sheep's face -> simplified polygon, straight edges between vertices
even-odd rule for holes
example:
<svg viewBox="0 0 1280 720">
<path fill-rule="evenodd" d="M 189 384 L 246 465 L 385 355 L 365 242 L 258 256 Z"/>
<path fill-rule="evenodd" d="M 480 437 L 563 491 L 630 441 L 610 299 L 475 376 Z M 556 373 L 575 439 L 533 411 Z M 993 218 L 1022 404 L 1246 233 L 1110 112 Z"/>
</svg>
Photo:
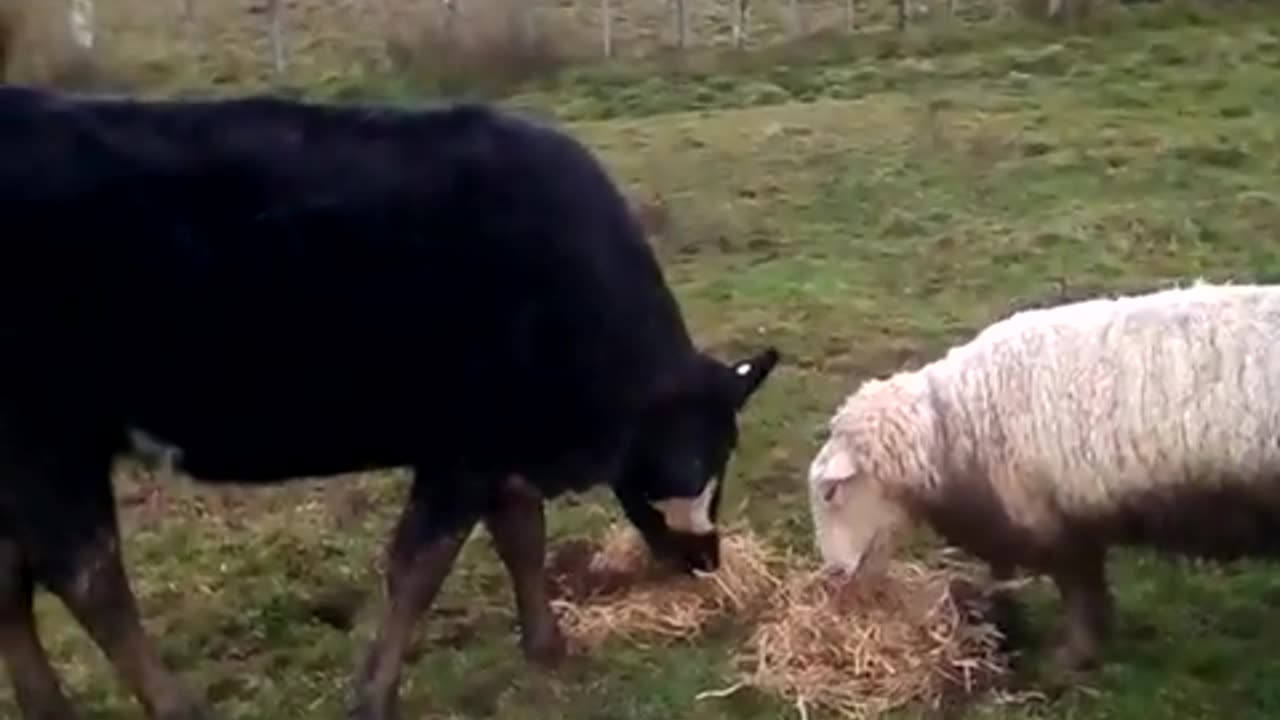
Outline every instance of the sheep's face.
<svg viewBox="0 0 1280 720">
<path fill-rule="evenodd" d="M 850 573 L 879 572 L 911 519 L 902 502 L 909 497 L 929 493 L 936 484 L 937 419 L 931 402 L 928 383 L 919 374 L 901 374 L 887 381 L 869 380 L 843 406 L 831 423 L 832 434 L 810 464 L 808 484 L 817 544 L 825 565 Z"/>
<path fill-rule="evenodd" d="M 860 470 L 839 437 L 833 437 L 819 452 L 810 466 L 808 488 L 817 547 L 826 569 L 851 574 L 875 574 L 884 570 L 884 564 L 894 549 L 900 528 L 906 524 L 906 517 L 899 505 L 886 495 L 883 488 L 869 473 Z"/>
</svg>

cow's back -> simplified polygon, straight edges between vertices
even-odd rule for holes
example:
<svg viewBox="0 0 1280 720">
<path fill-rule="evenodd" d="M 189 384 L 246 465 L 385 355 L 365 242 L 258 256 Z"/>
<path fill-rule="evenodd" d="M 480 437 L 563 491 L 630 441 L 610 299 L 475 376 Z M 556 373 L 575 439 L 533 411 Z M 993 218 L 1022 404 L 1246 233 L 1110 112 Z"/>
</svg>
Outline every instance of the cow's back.
<svg viewBox="0 0 1280 720">
<path fill-rule="evenodd" d="M 556 132 L 482 107 L 408 111 L 329 107 L 262 99 L 161 104 L 121 100 L 82 101 L 0 90 L 0 119 L 17 130 L 0 138 L 0 264 L 0 339 L 7 406 L 40 409 L 54 425 L 76 404 L 85 423 L 132 423 L 180 446 L 197 474 L 270 476 L 335 471 L 347 466 L 415 462 L 442 448 L 477 462 L 541 462 L 570 444 L 608 442 L 637 398 L 692 351 L 674 301 L 618 193 L 585 149 Z"/>
</svg>

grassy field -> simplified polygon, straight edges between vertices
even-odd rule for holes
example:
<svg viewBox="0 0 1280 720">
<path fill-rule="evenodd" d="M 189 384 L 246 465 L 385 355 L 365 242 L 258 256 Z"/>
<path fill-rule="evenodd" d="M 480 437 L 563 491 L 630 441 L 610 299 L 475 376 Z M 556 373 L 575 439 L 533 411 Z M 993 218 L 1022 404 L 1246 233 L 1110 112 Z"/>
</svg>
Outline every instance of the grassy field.
<svg viewBox="0 0 1280 720">
<path fill-rule="evenodd" d="M 811 545 L 802 474 L 832 409 L 859 380 L 928 358 L 1018 304 L 1089 290 L 1142 287 L 1192 279 L 1276 280 L 1280 265 L 1280 14 L 1258 10 L 1215 15 L 1183 10 L 1162 10 L 1087 33 L 924 34 L 819 47 L 725 68 L 655 74 L 643 66 L 576 70 L 516 93 L 511 104 L 557 115 L 595 148 L 658 222 L 655 241 L 699 341 L 724 355 L 776 343 L 786 361 L 747 411 L 725 515 L 804 552 Z M 404 491 L 403 478 L 389 474 L 240 494 L 128 477 L 119 486 L 127 527 L 125 550 L 147 620 L 167 656 L 227 719 L 337 717 L 351 669 L 369 634 L 380 548 Z M 509 587 L 484 535 L 477 533 L 425 624 L 402 691 L 407 718 L 760 719 L 793 713 L 786 705 L 747 690 L 725 700 L 693 701 L 694 693 L 723 685 L 745 628 L 729 626 L 696 644 L 643 648 L 621 643 L 548 676 L 527 668 L 516 651 Z M 1137 552 L 1120 552 L 1111 563 L 1120 621 L 1107 665 L 1091 686 L 1044 704 L 1005 707 L 977 700 L 969 718 L 1257 719 L 1280 715 L 1280 573 L 1264 566 L 1198 567 Z M 51 652 L 91 717 L 121 720 L 138 716 L 97 651 L 50 598 L 41 596 L 40 613 Z M 618 517 L 607 498 L 592 496 L 551 509 L 552 536 L 560 540 Z M 325 623 L 323 609 L 341 595 L 368 599 L 351 629 Z M 1050 631 L 1058 607 L 1047 587 L 1027 590 L 1037 632 Z M 0 717 L 16 717 L 7 685 L 0 692 Z"/>
</svg>

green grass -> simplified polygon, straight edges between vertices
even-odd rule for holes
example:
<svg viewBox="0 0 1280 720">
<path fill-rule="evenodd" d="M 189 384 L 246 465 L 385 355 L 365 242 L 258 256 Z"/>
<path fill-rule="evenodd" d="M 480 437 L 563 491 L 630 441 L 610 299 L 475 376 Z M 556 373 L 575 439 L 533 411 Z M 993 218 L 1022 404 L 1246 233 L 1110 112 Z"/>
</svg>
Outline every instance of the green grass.
<svg viewBox="0 0 1280 720">
<path fill-rule="evenodd" d="M 558 115 L 600 154 L 633 194 L 667 208 L 671 221 L 657 245 L 699 342 L 724 355 L 775 343 L 786 360 L 746 413 L 725 515 L 805 553 L 811 545 L 802 475 L 830 413 L 859 380 L 927 359 L 1019 304 L 1066 292 L 1134 288 L 1193 279 L 1276 280 L 1280 264 L 1280 15 L 1256 9 L 1219 16 L 1184 8 L 1109 21 L 1079 34 L 924 34 L 839 43 L 719 68 L 652 74 L 643 65 L 579 69 L 520 91 L 509 102 Z M 377 603 L 367 603 L 354 630 L 337 630 L 314 618 L 317 599 L 344 588 L 376 595 L 379 552 L 404 490 L 402 478 L 387 476 L 221 495 L 184 484 L 120 483 L 127 528 L 125 552 L 149 626 L 169 659 L 228 719 L 336 717 Z M 402 693 L 407 718 L 764 719 L 792 713 L 788 706 L 753 692 L 695 703 L 696 692 L 724 685 L 731 658 L 748 628 L 735 626 L 699 643 L 643 648 L 619 642 L 550 676 L 527 669 L 516 650 L 509 587 L 484 535 L 477 533 L 421 632 L 420 653 L 408 667 Z M 974 718 L 1264 718 L 1280 714 L 1280 572 L 1263 565 L 1199 566 L 1125 550 L 1111 563 L 1119 615 L 1117 638 L 1093 686 L 1035 706 L 998 706 L 981 699 L 967 712 Z M 40 597 L 44 635 L 73 692 L 97 717 L 119 720 L 138 716 L 104 661 L 59 605 Z M 618 516 L 599 494 L 551 508 L 552 537 L 562 539 Z M 1050 632 L 1058 602 L 1039 585 L 1026 592 L 1037 633 Z M 16 716 L 6 687 L 0 695 L 0 716 Z"/>
</svg>

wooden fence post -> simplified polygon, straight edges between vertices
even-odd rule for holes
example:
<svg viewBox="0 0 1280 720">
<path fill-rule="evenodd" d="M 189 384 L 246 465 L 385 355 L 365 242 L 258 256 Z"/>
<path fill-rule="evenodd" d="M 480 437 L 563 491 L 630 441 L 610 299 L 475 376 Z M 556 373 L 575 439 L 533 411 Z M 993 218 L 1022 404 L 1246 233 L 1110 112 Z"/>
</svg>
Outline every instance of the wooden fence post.
<svg viewBox="0 0 1280 720">
<path fill-rule="evenodd" d="M 686 0 L 674 0 L 675 7 L 677 16 L 676 20 L 677 30 L 677 44 L 679 48 L 683 50 L 687 47 L 687 13 Z"/>
<path fill-rule="evenodd" d="M 742 49 L 745 44 L 748 4 L 748 0 L 733 0 L 732 32 L 734 48 L 738 49 Z"/>
<path fill-rule="evenodd" d="M 457 13 L 458 12 L 456 0 L 441 0 L 444 10 L 442 21 L 442 28 L 444 37 L 451 43 L 455 40 L 454 33 L 456 29 Z"/>
<path fill-rule="evenodd" d="M 603 56 L 610 59 L 613 55 L 612 16 L 612 9 L 611 0 L 601 0 L 602 45 Z"/>
<path fill-rule="evenodd" d="M 281 0 L 267 0 L 267 9 L 269 28 L 269 36 L 272 54 L 273 70 L 277 78 L 282 77 L 286 70 L 286 62 L 284 46 L 283 10 Z"/>
<path fill-rule="evenodd" d="M 68 13 L 68 18 L 70 33 L 73 40 L 82 51 L 91 51 L 95 43 L 94 26 L 95 22 L 94 13 L 94 0 L 71 0 Z"/>
</svg>

